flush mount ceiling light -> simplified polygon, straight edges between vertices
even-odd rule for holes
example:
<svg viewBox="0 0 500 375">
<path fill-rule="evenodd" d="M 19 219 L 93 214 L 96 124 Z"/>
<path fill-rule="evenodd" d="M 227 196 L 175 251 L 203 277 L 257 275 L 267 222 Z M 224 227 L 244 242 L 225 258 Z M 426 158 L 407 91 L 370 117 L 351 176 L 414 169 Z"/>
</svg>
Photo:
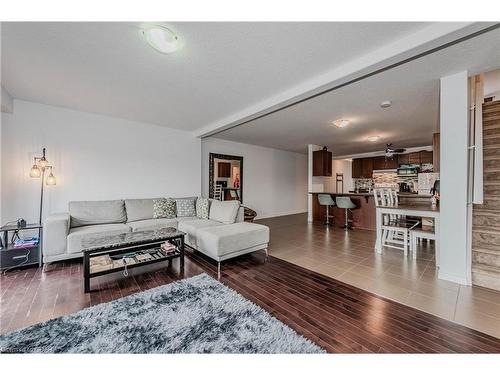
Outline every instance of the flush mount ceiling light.
<svg viewBox="0 0 500 375">
<path fill-rule="evenodd" d="M 391 107 L 392 103 L 391 101 L 387 100 L 380 103 L 380 105 L 381 108 L 387 108 Z"/>
<path fill-rule="evenodd" d="M 162 26 L 156 25 L 146 26 L 140 31 L 150 46 L 156 50 L 162 53 L 168 54 L 174 52 L 180 48 L 179 38 L 174 32 L 167 28 Z"/>
<path fill-rule="evenodd" d="M 339 119 L 332 122 L 333 125 L 339 128 L 342 128 L 348 126 L 350 124 L 350 120 L 344 119 Z"/>
<path fill-rule="evenodd" d="M 366 139 L 371 142 L 375 142 L 379 140 L 380 138 L 380 136 L 370 136 Z"/>
</svg>

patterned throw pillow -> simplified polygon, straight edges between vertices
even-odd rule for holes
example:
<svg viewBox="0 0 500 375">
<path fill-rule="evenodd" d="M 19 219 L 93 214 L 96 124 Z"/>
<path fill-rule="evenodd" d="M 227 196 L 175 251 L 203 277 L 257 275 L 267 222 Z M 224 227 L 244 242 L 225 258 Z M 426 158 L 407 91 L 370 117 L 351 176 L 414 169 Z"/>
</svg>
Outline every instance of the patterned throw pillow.
<svg viewBox="0 0 500 375">
<path fill-rule="evenodd" d="M 209 217 L 209 200 L 206 198 L 199 197 L 196 201 L 196 216 L 201 219 L 208 219 Z"/>
<path fill-rule="evenodd" d="M 166 199 L 165 197 L 160 199 L 155 199 L 153 202 L 153 218 L 157 219 L 160 218 L 167 218 L 171 219 L 176 217 L 176 201 L 170 198 Z"/>
<path fill-rule="evenodd" d="M 192 197 L 194 198 L 181 198 L 175 199 L 176 203 L 176 205 L 177 217 L 196 217 L 196 209 L 195 204 L 197 197 Z"/>
</svg>

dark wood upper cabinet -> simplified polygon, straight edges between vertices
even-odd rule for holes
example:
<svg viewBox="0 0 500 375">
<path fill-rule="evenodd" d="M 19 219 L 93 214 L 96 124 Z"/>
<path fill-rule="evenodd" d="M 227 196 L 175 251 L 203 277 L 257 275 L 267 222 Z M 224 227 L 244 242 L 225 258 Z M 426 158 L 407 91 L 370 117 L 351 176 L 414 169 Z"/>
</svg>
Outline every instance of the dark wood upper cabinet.
<svg viewBox="0 0 500 375">
<path fill-rule="evenodd" d="M 392 158 L 386 158 L 385 161 L 385 169 L 397 169 L 399 166 L 399 155 L 395 154 Z"/>
<path fill-rule="evenodd" d="M 362 177 L 365 178 L 371 178 L 373 173 L 373 158 L 363 158 L 362 161 Z"/>
<path fill-rule="evenodd" d="M 420 151 L 420 164 L 424 164 L 427 163 L 432 164 L 433 162 L 433 152 L 431 151 Z"/>
<path fill-rule="evenodd" d="M 374 157 L 373 160 L 373 170 L 381 170 L 386 169 L 386 160 L 385 156 L 382 156 L 378 157 Z"/>
<path fill-rule="evenodd" d="M 362 159 L 353 159 L 352 164 L 352 178 L 362 178 Z"/>
<path fill-rule="evenodd" d="M 379 170 L 394 169 L 398 168 L 398 162 L 397 155 L 395 155 L 391 158 L 387 158 L 384 156 L 374 157 L 373 160 L 373 170 Z"/>
<path fill-rule="evenodd" d="M 398 165 L 408 165 L 409 163 L 409 154 L 398 154 Z"/>
<path fill-rule="evenodd" d="M 409 164 L 412 165 L 417 164 L 415 165 L 421 164 L 420 159 L 420 152 L 419 152 L 408 153 L 409 157 Z"/>
<path fill-rule="evenodd" d="M 332 176 L 332 152 L 330 152 L 325 149 L 317 151 L 313 151 L 313 176 Z"/>
<path fill-rule="evenodd" d="M 225 162 L 218 162 L 218 171 L 217 176 L 220 178 L 230 178 L 231 176 L 231 163 Z"/>
</svg>

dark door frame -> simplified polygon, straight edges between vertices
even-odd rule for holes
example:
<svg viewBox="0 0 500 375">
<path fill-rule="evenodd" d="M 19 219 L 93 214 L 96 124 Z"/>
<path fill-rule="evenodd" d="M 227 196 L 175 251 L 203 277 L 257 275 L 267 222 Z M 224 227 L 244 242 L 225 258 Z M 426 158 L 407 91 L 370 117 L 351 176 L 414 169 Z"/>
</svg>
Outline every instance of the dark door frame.
<svg viewBox="0 0 500 375">
<path fill-rule="evenodd" d="M 227 155 L 225 154 L 209 153 L 209 198 L 213 198 L 214 192 L 214 159 L 219 159 L 233 161 L 240 161 L 240 201 L 243 205 L 243 176 L 244 178 L 243 169 L 243 157 L 241 156 Z"/>
</svg>

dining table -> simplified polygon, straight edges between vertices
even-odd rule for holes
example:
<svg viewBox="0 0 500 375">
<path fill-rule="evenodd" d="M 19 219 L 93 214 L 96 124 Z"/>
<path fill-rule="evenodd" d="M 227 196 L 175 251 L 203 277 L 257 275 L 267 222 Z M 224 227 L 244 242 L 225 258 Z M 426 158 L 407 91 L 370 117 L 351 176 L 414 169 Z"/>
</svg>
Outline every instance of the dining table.
<svg viewBox="0 0 500 375">
<path fill-rule="evenodd" d="M 382 232 L 383 216 L 389 214 L 425 218 L 432 218 L 434 221 L 434 230 L 436 235 L 435 246 L 436 267 L 438 268 L 440 264 L 439 249 L 439 221 L 440 215 L 439 206 L 433 206 L 429 203 L 414 203 L 412 204 L 380 205 L 376 207 L 376 235 L 375 250 L 378 254 L 382 254 Z"/>
</svg>

